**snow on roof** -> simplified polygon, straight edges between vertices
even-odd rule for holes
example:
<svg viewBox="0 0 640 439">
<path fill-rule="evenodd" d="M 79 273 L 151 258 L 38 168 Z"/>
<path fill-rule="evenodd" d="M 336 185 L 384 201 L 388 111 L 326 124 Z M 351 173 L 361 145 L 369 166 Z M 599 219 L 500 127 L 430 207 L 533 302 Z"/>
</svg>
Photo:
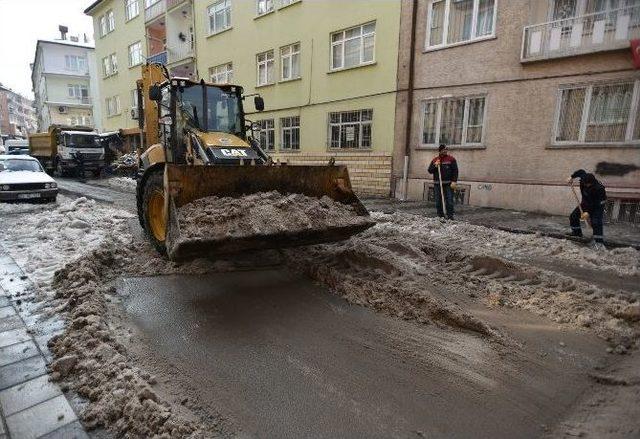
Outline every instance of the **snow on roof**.
<svg viewBox="0 0 640 439">
<path fill-rule="evenodd" d="M 37 159 L 33 157 L 26 155 L 4 155 L 0 154 L 0 160 L 6 160 L 10 159 L 13 160 L 15 159 L 20 160 L 24 160 L 37 161 Z"/>
<path fill-rule="evenodd" d="M 99 134 L 95 131 L 79 131 L 63 130 L 62 132 L 66 134 L 70 134 L 77 135 L 77 134 L 84 135 L 97 135 Z"/>
</svg>

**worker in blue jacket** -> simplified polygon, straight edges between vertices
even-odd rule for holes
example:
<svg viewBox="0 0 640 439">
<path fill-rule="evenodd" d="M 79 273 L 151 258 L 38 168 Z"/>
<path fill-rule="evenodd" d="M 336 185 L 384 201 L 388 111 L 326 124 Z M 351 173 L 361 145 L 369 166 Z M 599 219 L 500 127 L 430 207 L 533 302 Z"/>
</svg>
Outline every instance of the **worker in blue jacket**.
<svg viewBox="0 0 640 439">
<path fill-rule="evenodd" d="M 580 220 L 590 221 L 593 231 L 593 240 L 598 244 L 603 244 L 603 224 L 604 210 L 607 198 L 606 194 L 606 190 L 603 184 L 595 178 L 594 174 L 588 173 L 584 169 L 579 169 L 572 174 L 568 181 L 571 185 L 576 177 L 580 180 L 580 190 L 582 198 L 579 206 L 574 209 L 569 218 L 572 232 L 572 236 L 583 237 Z"/>
</svg>

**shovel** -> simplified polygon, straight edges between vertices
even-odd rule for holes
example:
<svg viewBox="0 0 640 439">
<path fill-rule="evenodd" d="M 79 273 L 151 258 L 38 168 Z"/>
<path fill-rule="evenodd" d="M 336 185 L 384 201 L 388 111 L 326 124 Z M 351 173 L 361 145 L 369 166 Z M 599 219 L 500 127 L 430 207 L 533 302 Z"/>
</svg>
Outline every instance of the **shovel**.
<svg viewBox="0 0 640 439">
<path fill-rule="evenodd" d="M 583 219 L 583 216 L 584 212 L 581 206 L 581 204 L 578 196 L 572 181 L 570 185 L 572 190 L 572 192 L 576 201 L 581 215 L 580 217 L 580 221 L 582 221 L 590 225 L 590 221 Z"/>
<path fill-rule="evenodd" d="M 443 211 L 445 215 L 445 219 L 449 218 L 448 217 L 448 214 L 446 206 L 444 192 L 441 172 L 440 165 L 439 163 L 435 166 L 437 166 L 438 173 L 440 186 L 441 190 L 440 189 L 441 195 L 441 199 Z"/>
</svg>

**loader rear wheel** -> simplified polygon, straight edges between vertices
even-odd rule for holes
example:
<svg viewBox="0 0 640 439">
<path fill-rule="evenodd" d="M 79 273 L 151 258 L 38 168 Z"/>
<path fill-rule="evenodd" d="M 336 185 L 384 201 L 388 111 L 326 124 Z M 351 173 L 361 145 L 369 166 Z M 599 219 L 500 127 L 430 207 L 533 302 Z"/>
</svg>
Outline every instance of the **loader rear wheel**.
<svg viewBox="0 0 640 439">
<path fill-rule="evenodd" d="M 166 246 L 165 242 L 166 236 L 165 204 L 163 182 L 163 169 L 158 169 L 146 179 L 145 185 L 142 189 L 142 217 L 145 232 L 148 238 L 157 251 L 162 255 L 166 255 Z"/>
</svg>

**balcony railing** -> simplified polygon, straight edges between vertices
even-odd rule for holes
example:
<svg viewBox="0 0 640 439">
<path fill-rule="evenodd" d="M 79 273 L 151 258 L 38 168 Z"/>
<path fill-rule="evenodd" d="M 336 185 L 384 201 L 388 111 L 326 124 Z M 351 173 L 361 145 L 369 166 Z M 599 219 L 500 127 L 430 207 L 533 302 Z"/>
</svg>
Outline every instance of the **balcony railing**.
<svg viewBox="0 0 640 439">
<path fill-rule="evenodd" d="M 149 63 L 157 63 L 165 65 L 167 64 L 167 53 L 168 52 L 164 51 L 157 54 L 149 56 L 147 59 L 148 64 Z"/>
<path fill-rule="evenodd" d="M 166 9 L 166 0 L 159 0 L 149 6 L 145 10 L 145 22 L 148 22 L 152 20 L 165 13 Z"/>
<path fill-rule="evenodd" d="M 528 26 L 524 28 L 521 62 L 525 62 L 572 56 L 603 51 L 622 49 L 629 47 L 629 40 L 640 37 L 640 4 L 628 7 L 604 11 L 566 19 Z"/>
<path fill-rule="evenodd" d="M 188 0 L 167 0 L 167 10 L 170 10 L 175 7 L 187 1 Z"/>
<path fill-rule="evenodd" d="M 171 47 L 168 47 L 167 51 L 168 55 L 168 63 L 175 63 L 194 56 L 193 46 L 190 40 Z"/>
</svg>

